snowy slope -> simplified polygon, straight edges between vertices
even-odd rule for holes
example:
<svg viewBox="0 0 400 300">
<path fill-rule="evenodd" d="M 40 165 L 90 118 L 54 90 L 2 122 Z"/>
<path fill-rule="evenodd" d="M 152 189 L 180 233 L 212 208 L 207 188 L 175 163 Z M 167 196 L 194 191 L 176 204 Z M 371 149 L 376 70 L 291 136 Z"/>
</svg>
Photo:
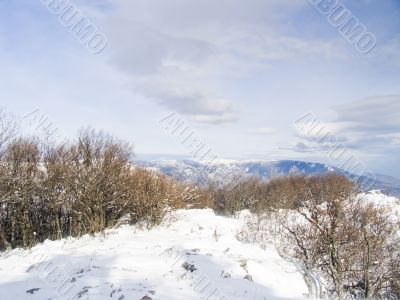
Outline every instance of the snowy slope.
<svg viewBox="0 0 400 300">
<path fill-rule="evenodd" d="M 360 194 L 360 197 L 369 203 L 370 203 L 378 207 L 386 209 L 391 212 L 391 217 L 392 215 L 393 220 L 400 220 L 400 199 L 395 197 L 391 197 L 383 194 L 382 192 L 377 190 L 374 190 L 367 193 L 364 193 Z"/>
<path fill-rule="evenodd" d="M 307 290 L 302 278 L 294 266 L 283 261 L 273 248 L 262 249 L 259 245 L 242 243 L 237 240 L 236 236 L 244 224 L 244 218 L 234 219 L 217 216 L 210 210 L 184 210 L 174 213 L 160 226 L 150 231 L 146 231 L 130 226 L 123 226 L 117 229 L 108 230 L 105 234 L 94 237 L 85 236 L 80 239 L 70 239 L 58 241 L 48 241 L 28 251 L 16 250 L 0 255 L 0 299 L 36 300 L 59 299 L 117 299 L 121 300 L 160 299 L 166 300 L 173 299 L 225 299 L 229 300 L 242 299 L 287 299 L 302 299 Z"/>
</svg>

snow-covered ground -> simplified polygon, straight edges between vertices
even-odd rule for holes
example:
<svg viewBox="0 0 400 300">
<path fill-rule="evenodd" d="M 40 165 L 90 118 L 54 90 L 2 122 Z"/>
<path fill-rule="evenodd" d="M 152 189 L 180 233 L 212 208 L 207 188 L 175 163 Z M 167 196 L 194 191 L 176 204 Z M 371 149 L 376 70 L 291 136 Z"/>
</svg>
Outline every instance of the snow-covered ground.
<svg viewBox="0 0 400 300">
<path fill-rule="evenodd" d="M 302 278 L 294 266 L 284 261 L 272 247 L 264 249 L 257 244 L 243 244 L 235 237 L 244 224 L 244 218 L 234 219 L 217 216 L 210 210 L 183 210 L 175 213 L 160 226 L 150 231 L 142 230 L 136 227 L 124 226 L 117 229 L 108 230 L 105 234 L 94 237 L 85 236 L 80 239 L 70 239 L 58 241 L 48 241 L 28 251 L 14 250 L 0 255 L 0 299 L 36 300 L 59 299 L 115 299 L 122 300 L 159 299 L 185 299 L 224 299 L 228 300 L 243 299 L 255 300 L 268 299 L 303 299 L 307 290 Z"/>
<path fill-rule="evenodd" d="M 371 192 L 365 193 L 360 194 L 360 197 L 368 202 L 373 204 L 378 207 L 390 209 L 390 210 L 394 217 L 400 217 L 400 200 L 397 198 L 388 196 L 382 193 L 378 190 L 372 190 Z"/>
</svg>

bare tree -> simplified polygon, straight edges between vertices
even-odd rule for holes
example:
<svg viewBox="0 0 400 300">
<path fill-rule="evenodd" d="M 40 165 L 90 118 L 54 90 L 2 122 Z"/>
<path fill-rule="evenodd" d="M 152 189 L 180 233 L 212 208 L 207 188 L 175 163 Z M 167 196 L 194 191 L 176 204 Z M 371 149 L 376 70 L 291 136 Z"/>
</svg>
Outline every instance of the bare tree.
<svg viewBox="0 0 400 300">
<path fill-rule="evenodd" d="M 17 247 L 29 247 L 46 239 L 58 239 L 68 236 L 81 236 L 82 234 L 100 232 L 107 228 L 118 224 L 121 218 L 129 216 L 131 224 L 144 221 L 148 227 L 159 223 L 170 209 L 181 208 L 201 208 L 213 205 L 211 194 L 194 186 L 182 184 L 175 180 L 159 174 L 136 168 L 132 165 L 133 147 L 128 143 L 123 142 L 101 132 L 85 129 L 80 134 L 77 140 L 69 143 L 58 144 L 53 141 L 42 141 L 37 138 L 20 138 L 8 141 L 3 157 L 0 157 L 0 191 L 2 196 L 0 206 L 0 250 Z"/>
<path fill-rule="evenodd" d="M 27 139 L 19 138 L 9 143 L 6 150 L 2 166 L 2 192 L 7 195 L 3 200 L 3 212 L 2 227 L 4 231 L 4 235 L 9 243 L 14 247 L 19 246 L 28 247 L 33 245 L 34 241 L 34 226 L 33 221 L 35 218 L 35 207 L 37 203 L 37 199 L 39 186 L 37 179 L 39 172 L 40 154 L 39 143 L 36 139 Z"/>
<path fill-rule="evenodd" d="M 18 132 L 18 125 L 16 119 L 6 113 L 5 109 L 0 107 L 0 159 L 4 154 L 4 153 L 6 146 L 8 142 L 15 138 Z"/>
<path fill-rule="evenodd" d="M 346 178 L 335 174 L 297 180 L 296 184 L 291 185 L 293 189 L 290 193 L 295 196 L 297 204 L 296 211 L 288 211 L 282 223 L 284 231 L 280 250 L 283 256 L 297 264 L 305 279 L 311 296 L 321 296 L 320 282 L 325 282 L 327 291 L 340 299 L 345 299 L 346 294 L 358 299 L 368 299 L 383 298 L 393 289 L 395 278 L 392 266 L 399 254 L 398 242 L 398 223 L 391 221 L 391 212 L 387 210 L 368 203 L 358 195 L 358 191 L 353 183 Z"/>
<path fill-rule="evenodd" d="M 10 191 L 8 190 L 4 181 L 5 176 L 7 176 L 7 171 L 3 160 L 6 149 L 8 144 L 16 135 L 18 131 L 17 121 L 11 116 L 6 113 L 5 109 L 0 107 L 0 178 L 3 180 L 0 184 L 0 249 L 8 249 L 12 247 L 11 243 L 8 241 L 6 229 L 2 221 L 3 219 L 7 218 L 8 210 L 7 202 L 8 200 Z"/>
</svg>

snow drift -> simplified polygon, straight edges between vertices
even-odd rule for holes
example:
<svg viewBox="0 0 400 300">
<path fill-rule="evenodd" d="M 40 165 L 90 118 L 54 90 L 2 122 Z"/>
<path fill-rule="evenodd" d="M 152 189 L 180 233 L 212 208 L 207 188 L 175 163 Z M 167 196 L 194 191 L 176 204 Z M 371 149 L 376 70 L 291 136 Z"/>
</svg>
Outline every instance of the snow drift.
<svg viewBox="0 0 400 300">
<path fill-rule="evenodd" d="M 165 300 L 174 299 L 230 299 L 302 299 L 308 291 L 302 278 L 294 266 L 283 260 L 272 246 L 263 249 L 258 244 L 246 244 L 239 242 L 236 236 L 244 224 L 244 217 L 234 219 L 218 216 L 211 210 L 181 210 L 170 215 L 162 225 L 150 231 L 131 226 L 125 226 L 107 231 L 94 237 L 85 236 L 80 239 L 66 239 L 58 241 L 48 241 L 29 250 L 17 249 L 0 255 L 0 299 L 99 299 L 161 299 Z"/>
</svg>

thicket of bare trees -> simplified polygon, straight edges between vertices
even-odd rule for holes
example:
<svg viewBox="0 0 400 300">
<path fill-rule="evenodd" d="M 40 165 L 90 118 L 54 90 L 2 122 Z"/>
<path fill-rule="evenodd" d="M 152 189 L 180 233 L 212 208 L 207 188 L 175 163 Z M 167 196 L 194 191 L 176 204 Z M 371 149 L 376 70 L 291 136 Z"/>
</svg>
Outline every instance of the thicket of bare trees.
<svg viewBox="0 0 400 300">
<path fill-rule="evenodd" d="M 298 176 L 292 177 L 278 177 L 266 182 L 257 177 L 245 178 L 241 180 L 231 189 L 210 187 L 212 195 L 213 193 L 215 210 L 219 213 L 228 215 L 232 215 L 242 210 L 247 209 L 254 213 L 263 212 L 274 209 L 295 209 L 296 207 L 297 196 L 295 190 L 291 187 L 294 185 L 302 185 L 301 180 L 306 181 L 305 177 Z"/>
<path fill-rule="evenodd" d="M 273 223 L 281 228 L 277 232 L 277 246 L 282 256 L 295 264 L 303 275 L 311 297 L 321 298 L 325 296 L 341 299 L 399 299 L 400 233 L 399 222 L 389 209 L 368 202 L 360 196 L 357 187 L 345 177 L 335 174 L 314 177 L 296 176 L 275 179 L 267 183 L 255 180 L 245 181 L 232 190 L 219 193 L 232 201 L 226 208 L 226 212 L 231 213 L 236 209 L 246 208 L 263 217 L 275 216 Z M 271 230 L 271 227 L 265 227 L 253 226 L 251 230 Z M 240 195 L 249 196 L 250 201 L 242 202 Z M 237 202 L 244 205 L 238 207 Z M 271 215 L 272 211 L 279 212 Z"/>
<path fill-rule="evenodd" d="M 353 183 L 343 176 L 332 175 L 307 179 L 305 185 L 298 186 L 294 191 L 298 196 L 295 218 L 286 217 L 283 223 L 284 228 L 283 235 L 284 244 L 282 252 L 299 264 L 308 283 L 310 292 L 314 296 L 321 296 L 319 287 L 324 284 L 327 292 L 331 295 L 336 295 L 338 299 L 345 299 L 347 295 L 357 299 L 398 299 L 399 295 L 395 288 L 396 284 L 400 279 L 393 271 L 392 264 L 398 263 L 399 247 L 399 234 L 398 220 L 394 220 L 391 212 L 386 208 L 378 207 L 357 196 L 358 192 Z"/>
<path fill-rule="evenodd" d="M 204 191 L 191 185 L 184 185 L 162 175 L 133 167 L 132 163 L 133 153 L 132 146 L 103 133 L 90 130 L 83 130 L 75 142 L 61 144 L 49 143 L 34 137 L 17 137 L 16 127 L 12 121 L 7 121 L 4 117 L 0 119 L 0 202 L 0 250 L 22 247 L 30 247 L 47 239 L 58 239 L 69 236 L 77 237 L 87 233 L 92 234 L 113 226 L 122 218 L 128 219 L 130 225 L 142 221 L 148 226 L 152 226 L 160 222 L 168 209 L 188 207 L 199 208 L 211 205 L 213 199 Z"/>
</svg>

